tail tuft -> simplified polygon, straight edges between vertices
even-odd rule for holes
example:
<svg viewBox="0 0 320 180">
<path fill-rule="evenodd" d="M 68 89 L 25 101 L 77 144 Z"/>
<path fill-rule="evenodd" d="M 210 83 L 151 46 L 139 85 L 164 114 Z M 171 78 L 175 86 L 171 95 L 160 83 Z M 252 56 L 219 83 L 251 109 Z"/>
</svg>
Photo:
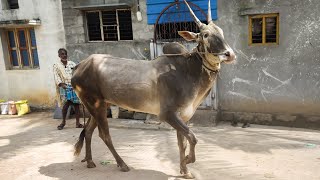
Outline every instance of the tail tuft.
<svg viewBox="0 0 320 180">
<path fill-rule="evenodd" d="M 80 153 L 83 146 L 85 135 L 85 128 L 81 131 L 78 142 L 74 145 L 74 156 L 78 156 Z"/>
</svg>

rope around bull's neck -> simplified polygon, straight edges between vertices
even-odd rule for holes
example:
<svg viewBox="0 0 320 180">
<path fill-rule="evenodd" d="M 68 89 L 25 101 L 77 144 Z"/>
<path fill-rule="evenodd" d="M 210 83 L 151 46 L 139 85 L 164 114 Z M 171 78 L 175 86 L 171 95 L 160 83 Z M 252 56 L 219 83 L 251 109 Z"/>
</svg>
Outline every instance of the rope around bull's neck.
<svg viewBox="0 0 320 180">
<path fill-rule="evenodd" d="M 208 63 L 204 55 L 207 53 L 205 52 L 200 52 L 198 48 L 198 45 L 194 50 L 201 58 L 202 66 L 208 70 L 215 73 L 219 72 L 219 69 L 218 69 L 215 70 L 210 68 L 205 64 Z M 216 56 L 224 54 L 225 53 L 210 53 Z"/>
</svg>

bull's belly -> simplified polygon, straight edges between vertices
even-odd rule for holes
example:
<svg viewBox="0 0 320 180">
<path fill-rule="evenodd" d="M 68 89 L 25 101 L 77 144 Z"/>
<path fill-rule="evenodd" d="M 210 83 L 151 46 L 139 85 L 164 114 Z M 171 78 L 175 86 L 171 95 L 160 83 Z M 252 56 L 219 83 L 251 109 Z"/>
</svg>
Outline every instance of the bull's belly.
<svg viewBox="0 0 320 180">
<path fill-rule="evenodd" d="M 110 103 L 118 106 L 122 108 L 126 109 L 130 111 L 142 112 L 157 115 L 159 115 L 159 111 L 160 111 L 159 105 L 150 103 L 145 103 L 143 102 L 138 105 L 134 104 L 119 102 L 108 102 Z"/>
<path fill-rule="evenodd" d="M 105 101 L 112 104 L 116 105 L 128 110 L 148 113 L 158 115 L 160 110 L 160 104 L 158 98 L 157 93 L 151 89 L 150 85 L 142 83 L 133 83 L 135 84 L 130 84 L 119 86 L 115 86 L 111 88 L 107 88 L 109 89 L 104 93 Z"/>
</svg>

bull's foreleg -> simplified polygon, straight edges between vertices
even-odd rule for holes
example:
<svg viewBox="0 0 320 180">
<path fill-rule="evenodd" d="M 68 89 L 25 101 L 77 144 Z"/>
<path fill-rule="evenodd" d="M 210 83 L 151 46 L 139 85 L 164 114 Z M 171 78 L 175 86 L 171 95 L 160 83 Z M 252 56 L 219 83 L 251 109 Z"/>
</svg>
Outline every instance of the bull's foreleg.
<svg viewBox="0 0 320 180">
<path fill-rule="evenodd" d="M 97 125 L 94 118 L 93 120 L 93 117 L 90 117 L 86 125 L 85 126 L 85 139 L 86 151 L 85 158 L 80 162 L 87 162 L 87 166 L 88 168 L 92 168 L 96 167 L 96 166 L 92 159 L 91 144 L 92 135 L 94 130 L 97 126 Z"/>
<path fill-rule="evenodd" d="M 187 166 L 186 166 L 187 164 L 185 158 L 185 151 L 187 147 L 187 140 L 182 134 L 177 131 L 177 136 L 179 149 L 180 155 L 180 173 L 184 175 L 186 177 L 187 175 L 190 179 L 191 178 L 193 177 L 191 173 L 188 170 Z"/>
<path fill-rule="evenodd" d="M 164 120 L 174 128 L 177 130 L 178 143 L 180 152 L 180 170 L 184 177 L 189 179 L 194 178 L 192 174 L 187 169 L 186 165 L 190 163 L 194 163 L 196 158 L 195 157 L 195 145 L 197 144 L 197 140 L 194 134 L 189 128 L 182 120 L 177 114 L 176 112 L 168 112 L 164 113 L 160 113 L 160 119 Z M 185 156 L 185 152 L 186 146 L 184 142 L 184 137 L 188 140 L 190 147 L 189 151 L 189 155 Z"/>
</svg>

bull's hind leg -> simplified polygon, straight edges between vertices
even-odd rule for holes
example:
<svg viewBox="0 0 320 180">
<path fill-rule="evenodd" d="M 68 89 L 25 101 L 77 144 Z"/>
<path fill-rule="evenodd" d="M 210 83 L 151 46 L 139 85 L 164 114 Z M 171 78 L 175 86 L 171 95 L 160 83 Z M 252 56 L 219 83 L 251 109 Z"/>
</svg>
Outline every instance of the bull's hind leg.
<svg viewBox="0 0 320 180">
<path fill-rule="evenodd" d="M 94 130 L 97 126 L 97 125 L 94 118 L 93 120 L 93 117 L 90 117 L 86 125 L 85 126 L 85 137 L 86 151 L 85 158 L 80 162 L 87 162 L 87 166 L 88 168 L 92 168 L 96 167 L 96 166 L 92 159 L 91 144 L 92 135 L 94 131 Z"/>
<path fill-rule="evenodd" d="M 168 111 L 160 114 L 160 120 L 164 120 L 174 128 L 177 130 L 178 143 L 180 152 L 180 171 L 184 176 L 186 178 L 190 179 L 194 178 L 193 176 L 188 170 L 186 165 L 190 163 L 194 163 L 195 161 L 195 145 L 197 144 L 197 140 L 194 134 L 178 115 L 176 112 Z M 189 155 L 185 156 L 185 152 L 186 146 L 184 138 L 188 140 L 190 147 L 189 151 Z"/>
<path fill-rule="evenodd" d="M 106 144 L 113 155 L 117 163 L 117 164 L 121 171 L 126 172 L 130 170 L 128 166 L 126 164 L 118 154 L 115 149 L 113 145 L 109 131 L 108 120 L 107 122 L 106 112 L 103 117 L 101 117 L 101 120 L 103 121 L 100 121 L 102 126 L 98 126 L 99 131 L 99 135 L 100 137 L 105 143 Z M 103 111 L 105 112 L 107 111 Z"/>
<path fill-rule="evenodd" d="M 117 165 L 122 169 L 120 170 L 126 172 L 130 170 L 128 166 L 126 164 L 118 154 L 115 149 L 113 145 L 109 131 L 109 128 L 107 118 L 107 105 L 105 102 L 98 100 L 96 100 L 95 103 L 90 104 L 86 102 L 86 106 L 89 111 L 97 124 L 99 132 L 99 136 L 105 143 L 113 155 L 117 163 Z"/>
</svg>

